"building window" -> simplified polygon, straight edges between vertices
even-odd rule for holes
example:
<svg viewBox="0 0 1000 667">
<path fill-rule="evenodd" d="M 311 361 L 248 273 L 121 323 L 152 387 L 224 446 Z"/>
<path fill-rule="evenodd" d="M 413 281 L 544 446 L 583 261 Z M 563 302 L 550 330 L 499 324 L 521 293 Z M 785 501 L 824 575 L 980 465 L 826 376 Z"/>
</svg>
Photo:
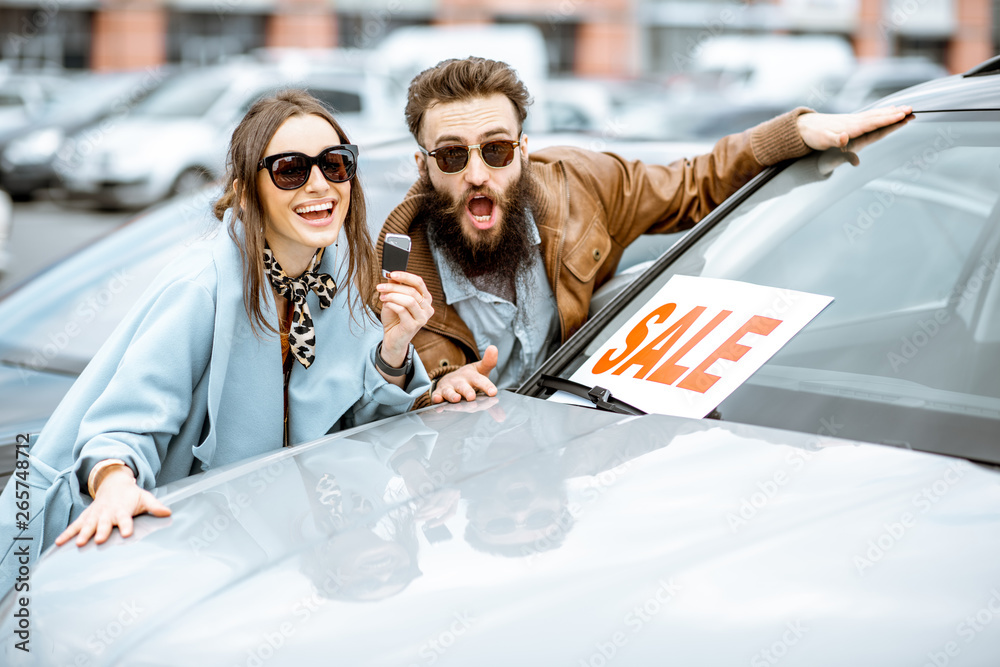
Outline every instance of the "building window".
<svg viewBox="0 0 1000 667">
<path fill-rule="evenodd" d="M 168 16 L 167 57 L 168 62 L 202 65 L 224 61 L 231 56 L 247 52 L 265 45 L 266 17 L 262 15 L 237 13 L 231 12 L 221 16 L 218 12 L 194 13 L 171 12 Z"/>
<path fill-rule="evenodd" d="M 579 25 L 578 18 L 571 15 L 564 16 L 557 12 L 552 12 L 542 21 L 537 16 L 531 17 L 517 17 L 511 16 L 497 17 L 496 24 L 531 24 L 538 28 L 546 42 L 548 61 L 549 74 L 572 74 L 574 71 L 577 30 Z"/>
<path fill-rule="evenodd" d="M 0 32 L 5 36 L 1 51 L 4 61 L 26 68 L 56 67 L 78 69 L 89 68 L 93 13 L 59 8 L 54 9 L 14 7 L 2 7 L 0 11 Z"/>
<path fill-rule="evenodd" d="M 894 48 L 892 54 L 898 56 L 919 56 L 940 64 L 947 62 L 946 58 L 949 43 L 947 39 L 924 38 L 901 35 L 896 35 Z"/>
<path fill-rule="evenodd" d="M 338 14 L 338 39 L 337 46 L 345 48 L 369 49 L 377 47 L 382 40 L 393 30 L 403 27 L 419 25 L 429 25 L 429 19 L 425 18 L 401 16 L 382 11 L 373 10 L 362 14 L 352 13 Z"/>
</svg>

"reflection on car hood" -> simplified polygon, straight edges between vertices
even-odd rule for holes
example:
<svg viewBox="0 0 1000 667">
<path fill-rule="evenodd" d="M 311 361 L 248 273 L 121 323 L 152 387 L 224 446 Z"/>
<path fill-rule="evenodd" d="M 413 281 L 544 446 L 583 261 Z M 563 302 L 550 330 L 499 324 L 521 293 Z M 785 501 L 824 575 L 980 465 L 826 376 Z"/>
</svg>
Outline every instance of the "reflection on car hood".
<svg viewBox="0 0 1000 667">
<path fill-rule="evenodd" d="M 346 665 L 652 665 L 734 665 L 874 665 L 921 664 L 947 647 L 960 651 L 963 665 L 993 665 L 1000 650 L 1000 619 L 987 623 L 1000 608 L 1000 475 L 958 459 L 729 423 L 658 416 L 625 417 L 504 393 L 496 399 L 409 414 L 181 481 L 158 492 L 174 512 L 170 519 L 139 518 L 134 538 L 52 551 L 31 571 L 32 652 L 64 665 L 83 655 L 90 664 L 304 665 L 330 661 Z M 14 600 L 10 595 L 1 606 L 5 635 L 12 637 Z M 3 648 L 12 665 L 21 657 L 9 640 Z M 447 530 L 425 526 L 443 520 Z"/>
</svg>

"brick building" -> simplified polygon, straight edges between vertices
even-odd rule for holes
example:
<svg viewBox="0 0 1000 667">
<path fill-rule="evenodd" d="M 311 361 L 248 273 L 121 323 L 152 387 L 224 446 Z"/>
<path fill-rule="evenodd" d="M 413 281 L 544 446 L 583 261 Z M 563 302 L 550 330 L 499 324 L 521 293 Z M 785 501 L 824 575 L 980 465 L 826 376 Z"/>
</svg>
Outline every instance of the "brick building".
<svg viewBox="0 0 1000 667">
<path fill-rule="evenodd" d="M 696 44 L 707 36 L 726 33 L 834 33 L 850 38 L 859 56 L 923 54 L 959 72 L 996 53 L 1000 32 L 993 17 L 1000 15 L 1000 0 L 786 0 L 734 2 L 730 0 L 1 0 L 0 29 L 5 37 L 0 53 L 5 59 L 36 63 L 43 61 L 73 68 L 120 69 L 174 62 L 211 62 L 261 46 L 371 47 L 396 26 L 419 24 L 472 22 L 531 23 L 538 26 L 547 40 L 552 72 L 604 76 L 626 76 L 641 73 L 671 73 L 677 65 L 670 55 Z"/>
</svg>

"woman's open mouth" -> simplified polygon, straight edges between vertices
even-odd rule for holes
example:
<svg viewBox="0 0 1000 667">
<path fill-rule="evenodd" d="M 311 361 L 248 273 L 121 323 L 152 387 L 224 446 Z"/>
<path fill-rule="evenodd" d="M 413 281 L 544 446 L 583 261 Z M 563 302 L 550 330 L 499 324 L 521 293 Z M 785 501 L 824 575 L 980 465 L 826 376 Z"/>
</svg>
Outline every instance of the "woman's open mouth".
<svg viewBox="0 0 1000 667">
<path fill-rule="evenodd" d="M 332 201 L 329 201 L 321 203 L 294 208 L 294 212 L 301 218 L 312 225 L 321 226 L 328 223 L 332 219 L 333 211 L 336 204 Z"/>
</svg>

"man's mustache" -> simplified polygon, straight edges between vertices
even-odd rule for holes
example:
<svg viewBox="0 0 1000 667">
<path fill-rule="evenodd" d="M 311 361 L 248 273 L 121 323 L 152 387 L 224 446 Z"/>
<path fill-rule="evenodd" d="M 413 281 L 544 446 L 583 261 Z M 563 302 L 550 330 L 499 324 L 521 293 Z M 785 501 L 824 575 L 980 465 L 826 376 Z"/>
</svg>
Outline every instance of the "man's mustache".
<svg viewBox="0 0 1000 667">
<path fill-rule="evenodd" d="M 495 207 L 505 208 L 506 198 L 500 193 L 495 190 L 481 186 L 475 186 L 469 188 L 463 193 L 462 197 L 453 202 L 453 209 L 455 213 L 461 213 L 471 199 L 476 196 L 484 196 L 490 199 Z"/>
</svg>

